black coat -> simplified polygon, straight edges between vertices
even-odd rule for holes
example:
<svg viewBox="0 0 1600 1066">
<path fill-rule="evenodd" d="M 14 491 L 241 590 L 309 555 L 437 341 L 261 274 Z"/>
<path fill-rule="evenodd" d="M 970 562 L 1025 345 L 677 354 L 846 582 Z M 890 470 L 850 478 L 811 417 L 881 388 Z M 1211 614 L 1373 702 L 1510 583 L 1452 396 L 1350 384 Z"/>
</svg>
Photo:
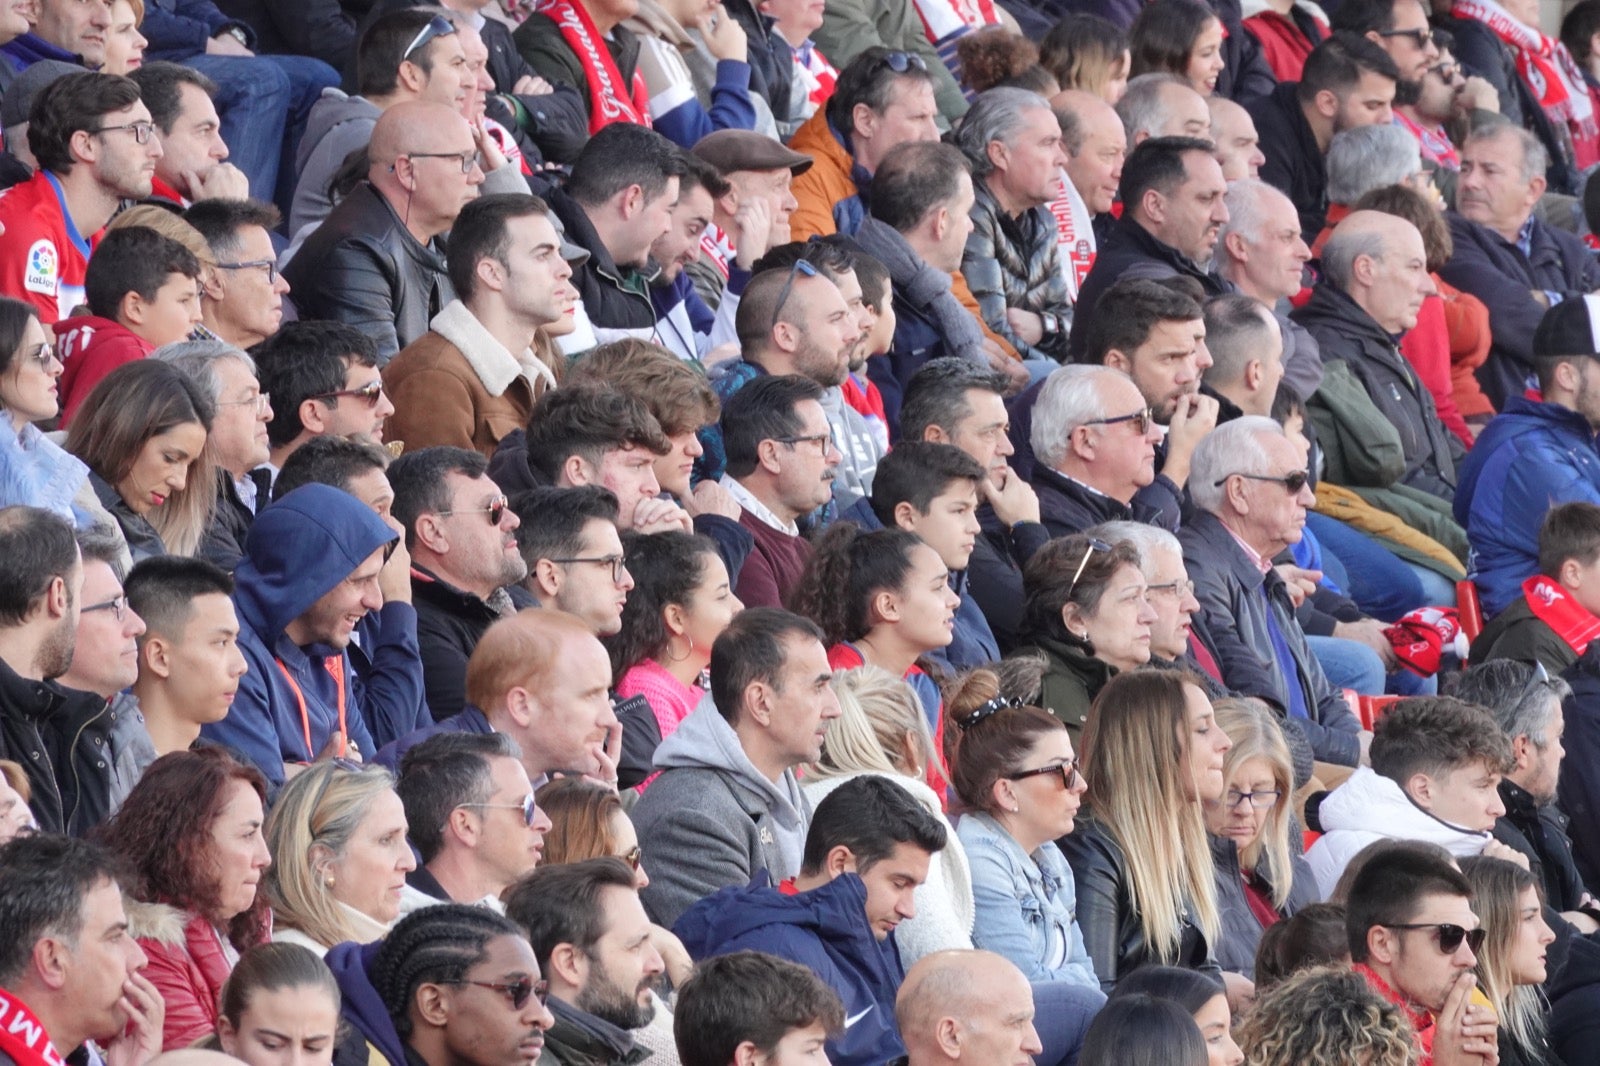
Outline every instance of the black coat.
<svg viewBox="0 0 1600 1066">
<path fill-rule="evenodd" d="M 1021 569 L 1037 550 L 1050 540 L 1050 532 L 1039 522 L 1020 522 L 1008 528 L 1003 525 L 988 504 L 980 506 L 979 518 L 983 530 L 976 540 L 967 566 L 968 590 L 978 603 L 1003 654 L 1008 654 L 1024 639 L 1021 629 L 1024 596 Z"/>
<path fill-rule="evenodd" d="M 146 558 L 168 554 L 160 535 L 146 517 L 133 511 L 121 497 L 117 490 L 92 470 L 88 473 L 88 480 L 98 500 L 112 516 L 121 531 L 129 549 L 132 559 L 136 563 Z"/>
<path fill-rule="evenodd" d="M 413 565 L 411 577 L 413 605 L 417 613 L 417 636 L 420 649 L 427 705 L 433 721 L 438 722 L 459 713 L 465 706 L 466 667 L 473 650 L 487 628 L 502 616 L 481 598 L 449 585 L 419 566 Z M 508 586 L 507 591 L 517 609 L 536 605 L 533 596 L 517 586 Z"/>
<path fill-rule="evenodd" d="M 1324 228 L 1328 204 L 1325 156 L 1296 98 L 1298 82 L 1280 83 L 1270 94 L 1245 105 L 1255 123 L 1266 160 L 1260 170 L 1260 178 L 1288 195 L 1299 213 L 1302 235 L 1309 244 Z"/>
<path fill-rule="evenodd" d="M 308 56 L 322 60 L 337 70 L 344 70 L 353 60 L 362 5 L 331 0 L 215 0 L 217 7 L 228 17 L 248 24 L 255 34 L 255 51 L 259 54 L 276 54 Z"/>
<path fill-rule="evenodd" d="M 1097 492 L 1036 461 L 1031 481 L 1039 499 L 1042 523 L 1054 537 L 1069 536 L 1109 521 L 1140 521 L 1174 532 L 1180 526 L 1182 493 L 1171 481 L 1158 475 L 1155 481 L 1137 494 L 1129 505 Z M 1152 493 L 1159 486 L 1165 491 Z"/>
<path fill-rule="evenodd" d="M 0 757 L 20 764 L 31 786 L 30 807 L 41 831 L 60 833 L 66 830 L 62 798 L 49 742 L 50 721 L 61 711 L 65 698 L 63 691 L 53 684 L 21 678 L 5 661 L 0 660 Z"/>
<path fill-rule="evenodd" d="M 1585 885 L 1594 890 L 1600 887 L 1600 641 L 1590 644 L 1584 655 L 1560 675 L 1572 686 L 1572 694 L 1564 702 L 1565 729 L 1563 743 L 1567 753 L 1560 770 L 1557 803 L 1570 820 L 1567 829 L 1572 846 L 1574 863 Z"/>
<path fill-rule="evenodd" d="M 243 557 L 245 540 L 255 515 L 244 503 L 239 495 L 231 473 L 218 469 L 218 497 L 215 514 L 201 542 L 200 553 L 203 558 L 231 574 Z M 270 501 L 264 485 L 258 488 L 257 505 L 264 506 Z"/>
<path fill-rule="evenodd" d="M 1578 910 L 1586 889 L 1573 858 L 1571 841 L 1568 837 L 1568 818 L 1554 803 L 1538 804 L 1532 795 L 1508 779 L 1502 778 L 1498 788 L 1507 813 L 1496 822 L 1493 832 L 1496 839 L 1513 848 L 1528 858 L 1530 871 L 1541 883 L 1546 903 L 1559 912 Z"/>
<path fill-rule="evenodd" d="M 81 838 L 111 817 L 116 769 L 119 719 L 134 713 L 136 705 L 130 696 L 110 701 L 94 693 L 56 686 L 63 695 L 62 704 L 45 725 L 45 735 L 61 796 L 64 831 Z"/>
<path fill-rule="evenodd" d="M 589 251 L 590 257 L 575 270 L 570 282 L 579 290 L 585 310 L 594 326 L 599 329 L 639 331 L 641 336 L 648 336 L 655 326 L 657 315 L 649 295 L 648 285 L 655 275 L 619 266 L 613 259 L 582 207 L 562 190 L 552 190 L 548 197 L 551 208 L 563 223 L 567 240 Z"/>
</svg>

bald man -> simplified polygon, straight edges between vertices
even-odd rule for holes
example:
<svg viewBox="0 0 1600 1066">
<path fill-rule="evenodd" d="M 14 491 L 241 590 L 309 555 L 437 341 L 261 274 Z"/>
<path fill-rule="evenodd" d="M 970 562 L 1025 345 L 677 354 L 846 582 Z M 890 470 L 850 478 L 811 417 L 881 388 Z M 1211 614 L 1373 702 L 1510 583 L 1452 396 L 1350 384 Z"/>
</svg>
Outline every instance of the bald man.
<svg viewBox="0 0 1600 1066">
<path fill-rule="evenodd" d="M 283 271 L 297 295 L 301 318 L 342 321 L 375 338 L 380 364 L 428 331 L 430 319 L 455 298 L 439 238 L 449 230 L 464 204 L 476 196 L 484 179 L 471 129 L 458 111 L 444 104 L 409 100 L 386 109 L 372 131 L 367 178 L 346 196 L 307 240 Z"/>
<path fill-rule="evenodd" d="M 1061 130 L 1067 161 L 1062 173 L 1061 192 L 1048 207 L 1056 220 L 1061 263 L 1071 298 L 1075 301 L 1083 279 L 1087 276 L 1098 250 L 1098 232 L 1112 220 L 1109 213 L 1116 198 L 1127 150 L 1127 136 L 1122 122 L 1113 107 L 1097 95 L 1078 90 L 1065 90 L 1051 99 Z"/>
<path fill-rule="evenodd" d="M 1244 178 L 1257 178 L 1266 158 L 1260 147 L 1260 138 L 1253 119 L 1241 105 L 1223 96 L 1214 95 L 1205 99 L 1211 117 L 1210 138 L 1215 146 L 1215 156 L 1222 168 L 1225 180 L 1231 182 Z"/>
<path fill-rule="evenodd" d="M 907 1051 L 906 1066 L 945 1066 L 956 1062 L 977 1066 L 1029 1066 L 1075 1060 L 1089 1023 L 1105 999 L 1098 990 L 1055 982 L 1032 984 L 1014 964 L 994 952 L 978 950 L 947 950 L 924 956 L 908 970 L 896 999 L 895 1016 Z"/>
<path fill-rule="evenodd" d="M 1441 423 L 1431 394 L 1399 353 L 1394 338 L 1415 325 L 1424 300 L 1436 294 L 1418 229 L 1401 218 L 1374 211 L 1357 211 L 1335 227 L 1322 254 L 1323 277 L 1307 304 L 1291 315 L 1318 341 L 1325 370 L 1324 384 L 1308 402 L 1308 411 L 1327 450 L 1326 480 L 1345 486 L 1387 490 L 1400 483 L 1444 502 L 1443 515 L 1463 551 L 1465 539 L 1449 515 L 1456 484 L 1456 470 L 1465 448 Z M 1427 531 L 1440 540 L 1440 531 Z"/>
</svg>

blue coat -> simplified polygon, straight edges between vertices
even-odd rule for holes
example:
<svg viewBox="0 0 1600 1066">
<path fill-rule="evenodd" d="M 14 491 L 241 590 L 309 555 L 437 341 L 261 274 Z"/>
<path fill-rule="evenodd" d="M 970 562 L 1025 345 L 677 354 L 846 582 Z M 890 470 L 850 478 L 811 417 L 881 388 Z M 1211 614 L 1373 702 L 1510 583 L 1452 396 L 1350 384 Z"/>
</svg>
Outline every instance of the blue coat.
<svg viewBox="0 0 1600 1066">
<path fill-rule="evenodd" d="M 1454 505 L 1455 520 L 1466 530 L 1472 550 L 1472 572 L 1486 616 L 1493 616 L 1521 597 L 1521 583 L 1538 572 L 1537 550 L 1540 528 L 1548 510 L 1556 504 L 1578 501 L 1600 504 L 1600 452 L 1593 429 L 1585 417 L 1565 407 L 1512 395 L 1501 413 L 1484 429 L 1463 464 Z"/>
<path fill-rule="evenodd" d="M 906 1053 L 894 1019 L 895 998 L 905 973 L 892 933 L 880 942 L 867 920 L 865 886 L 856 874 L 842 874 L 824 886 L 791 896 L 771 887 L 763 873 L 746 888 L 728 887 L 700 901 L 680 917 L 673 928 L 695 960 L 747 949 L 770 953 L 807 967 L 842 998 L 846 1025 L 843 1031 L 827 1042 L 827 1057 L 834 1066 L 879 1066 Z"/>
</svg>

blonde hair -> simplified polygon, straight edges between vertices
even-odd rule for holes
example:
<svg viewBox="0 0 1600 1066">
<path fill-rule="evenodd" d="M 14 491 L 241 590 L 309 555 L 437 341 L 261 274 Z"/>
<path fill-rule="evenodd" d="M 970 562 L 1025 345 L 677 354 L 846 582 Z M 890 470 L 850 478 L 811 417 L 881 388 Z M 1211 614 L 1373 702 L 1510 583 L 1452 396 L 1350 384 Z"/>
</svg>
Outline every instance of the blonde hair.
<svg viewBox="0 0 1600 1066">
<path fill-rule="evenodd" d="M 1541 905 L 1543 901 L 1536 878 L 1514 862 L 1477 855 L 1460 861 L 1460 868 L 1473 890 L 1472 906 L 1487 934 L 1483 946 L 1477 953 L 1479 983 L 1501 1019 L 1501 1023 L 1522 1050 L 1531 1052 L 1543 1046 L 1546 1027 L 1545 1009 L 1537 986 L 1517 984 L 1509 966 L 1522 923 L 1520 898 L 1524 890 L 1532 887 Z"/>
<path fill-rule="evenodd" d="M 917 756 L 925 766 L 935 755 L 923 710 L 915 693 L 904 680 L 879 667 L 865 666 L 857 669 L 834 672 L 832 683 L 841 708 L 841 716 L 830 725 L 820 759 L 806 769 L 806 781 L 818 781 L 866 772 L 903 776 L 916 769 L 899 766 L 908 734 L 912 737 Z"/>
<path fill-rule="evenodd" d="M 1213 946 L 1219 940 L 1220 922 L 1214 887 L 1214 868 L 1199 801 L 1188 797 L 1181 775 L 1187 774 L 1188 727 L 1184 688 L 1200 686 L 1186 674 L 1170 671 L 1137 671 L 1118 675 L 1104 687 L 1092 705 L 1081 743 L 1089 805 L 1096 820 L 1121 847 L 1129 873 L 1129 897 L 1147 944 L 1159 962 L 1174 963 L 1181 944 L 1181 913 L 1192 906 L 1199 927 Z"/>
<path fill-rule="evenodd" d="M 1225 779 L 1251 758 L 1261 758 L 1270 767 L 1278 800 L 1267 816 L 1260 835 L 1249 850 L 1265 860 L 1265 872 L 1273 888 L 1272 905 L 1281 911 L 1288 902 L 1292 890 L 1293 871 L 1289 841 L 1289 818 L 1292 805 L 1292 760 L 1276 716 L 1263 701 L 1252 698 L 1230 698 L 1215 702 L 1216 721 L 1234 744 L 1225 757 L 1224 772 Z M 1245 854 L 1240 851 L 1241 866 L 1246 863 Z M 1252 860 L 1247 865 L 1258 866 L 1260 860 Z"/>
<path fill-rule="evenodd" d="M 394 776 L 379 766 L 352 770 L 336 762 L 323 762 L 306 769 L 282 788 L 267 820 L 266 837 L 274 860 L 262 882 L 276 923 L 299 931 L 320 944 L 329 947 L 357 936 L 342 908 L 328 888 L 324 871 L 311 853 L 317 846 L 339 857 L 379 796 L 394 789 Z"/>
<path fill-rule="evenodd" d="M 137 204 L 118 214 L 106 227 L 106 232 L 129 227 L 147 228 L 181 245 L 196 257 L 205 272 L 214 269 L 216 258 L 209 244 L 196 228 L 168 208 L 152 204 Z M 143 11 L 136 0 L 128 0 L 136 6 L 136 11 Z"/>
</svg>

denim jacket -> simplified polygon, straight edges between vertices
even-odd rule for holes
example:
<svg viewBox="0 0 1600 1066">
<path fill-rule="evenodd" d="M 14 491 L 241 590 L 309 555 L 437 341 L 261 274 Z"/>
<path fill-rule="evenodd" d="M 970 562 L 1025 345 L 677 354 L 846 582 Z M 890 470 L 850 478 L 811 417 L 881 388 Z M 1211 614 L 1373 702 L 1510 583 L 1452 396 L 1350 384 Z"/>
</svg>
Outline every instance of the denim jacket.
<svg viewBox="0 0 1600 1066">
<path fill-rule="evenodd" d="M 971 812 L 960 819 L 956 832 L 966 851 L 971 869 L 976 915 L 974 938 L 975 946 L 996 952 L 1013 962 L 1033 982 L 1059 980 L 1086 987 L 1100 987 L 1076 919 L 1075 881 L 1064 857 L 1054 842 L 1045 842 L 1031 856 L 989 815 Z"/>
</svg>

